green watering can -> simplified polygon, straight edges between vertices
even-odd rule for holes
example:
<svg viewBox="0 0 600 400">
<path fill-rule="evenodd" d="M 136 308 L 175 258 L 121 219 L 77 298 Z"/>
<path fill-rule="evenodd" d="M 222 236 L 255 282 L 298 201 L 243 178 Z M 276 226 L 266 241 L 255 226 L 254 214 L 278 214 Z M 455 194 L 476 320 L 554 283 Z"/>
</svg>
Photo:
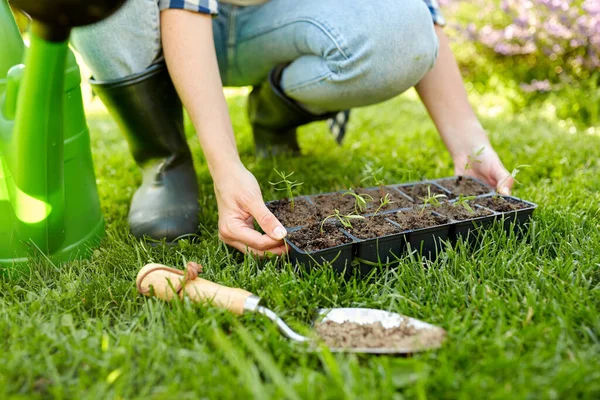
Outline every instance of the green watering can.
<svg viewBox="0 0 600 400">
<path fill-rule="evenodd" d="M 71 27 L 95 22 L 111 14 L 122 4 L 124 0 L 12 0 L 11 4 L 23 10 L 32 17 L 30 47 L 26 50 L 7 1 L 0 0 L 0 265 L 4 268 L 15 266 L 27 261 L 28 256 L 41 251 L 55 261 L 64 261 L 88 255 L 91 248 L 98 244 L 104 233 L 104 220 L 101 212 L 90 147 L 89 131 L 86 123 L 80 87 L 80 72 L 74 56 L 68 48 L 68 39 Z"/>
</svg>

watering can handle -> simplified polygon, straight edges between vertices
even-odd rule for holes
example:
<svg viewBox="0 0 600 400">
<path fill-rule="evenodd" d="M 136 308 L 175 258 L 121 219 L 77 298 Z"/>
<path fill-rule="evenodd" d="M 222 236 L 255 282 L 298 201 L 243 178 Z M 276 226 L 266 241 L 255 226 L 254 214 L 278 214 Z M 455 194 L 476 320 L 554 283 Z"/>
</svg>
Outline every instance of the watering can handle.
<svg viewBox="0 0 600 400">
<path fill-rule="evenodd" d="M 185 293 L 193 302 L 208 303 L 228 310 L 238 315 L 243 314 L 248 309 L 248 303 L 258 302 L 258 298 L 251 293 L 239 288 L 231 288 L 197 277 L 203 268 L 198 264 L 190 262 L 184 271 L 158 264 L 153 263 L 145 265 L 138 273 L 136 283 L 138 292 L 147 296 L 154 296 L 164 300 L 170 301 L 176 296 L 183 297 Z"/>
</svg>

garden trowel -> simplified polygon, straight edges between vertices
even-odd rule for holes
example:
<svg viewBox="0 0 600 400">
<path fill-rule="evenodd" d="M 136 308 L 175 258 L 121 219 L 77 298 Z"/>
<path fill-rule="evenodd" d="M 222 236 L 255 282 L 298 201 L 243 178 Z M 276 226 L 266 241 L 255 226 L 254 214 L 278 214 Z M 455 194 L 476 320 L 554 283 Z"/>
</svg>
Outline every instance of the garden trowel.
<svg viewBox="0 0 600 400">
<path fill-rule="evenodd" d="M 260 304 L 260 297 L 242 289 L 226 287 L 198 277 L 202 267 L 198 264 L 189 262 L 185 271 L 158 264 L 148 264 L 139 271 L 136 282 L 138 291 L 147 296 L 152 296 L 169 301 L 177 297 L 182 298 L 186 296 L 194 302 L 205 303 L 210 303 L 218 307 L 224 308 L 238 315 L 248 312 L 254 312 L 265 316 L 277 324 L 280 331 L 288 338 L 296 342 L 307 343 L 314 349 L 317 342 L 314 338 L 301 335 L 290 328 L 276 313 Z M 389 347 L 330 347 L 330 351 L 337 352 L 370 353 L 377 354 L 405 354 L 432 349 L 439 348 L 445 337 L 445 333 L 443 329 L 419 320 L 394 313 L 381 310 L 364 308 L 333 308 L 331 309 L 319 309 L 315 320 L 316 324 L 333 323 L 354 323 L 363 325 L 380 323 L 385 328 L 395 328 L 403 324 L 413 327 L 418 333 L 413 341 L 403 341 L 401 346 L 390 343 Z"/>
</svg>

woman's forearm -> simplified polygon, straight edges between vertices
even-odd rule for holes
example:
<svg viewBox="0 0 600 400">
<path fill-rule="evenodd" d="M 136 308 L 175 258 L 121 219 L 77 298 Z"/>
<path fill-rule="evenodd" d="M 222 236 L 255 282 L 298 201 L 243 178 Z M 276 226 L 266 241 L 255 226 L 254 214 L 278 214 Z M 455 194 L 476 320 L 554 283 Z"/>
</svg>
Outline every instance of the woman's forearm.
<svg viewBox="0 0 600 400">
<path fill-rule="evenodd" d="M 234 165 L 240 165 L 240 160 L 224 95 L 213 42 L 212 21 L 210 16 L 183 10 L 170 9 L 161 12 L 161 28 L 164 53 L 170 74 L 185 107 L 195 127 L 211 173 L 215 179 L 223 175 Z"/>
<path fill-rule="evenodd" d="M 436 25 L 436 31 L 439 41 L 439 54 L 436 64 L 416 86 L 416 90 L 428 111 L 449 151 L 453 156 L 457 156 L 466 151 L 471 151 L 475 148 L 480 148 L 488 143 L 488 138 L 472 108 L 468 101 L 466 90 L 456 61 L 449 45 L 449 41 L 442 28 Z"/>
<path fill-rule="evenodd" d="M 509 195 L 514 181 L 491 146 L 487 135 L 468 101 L 467 95 L 459 69 L 449 44 L 448 38 L 440 27 L 436 26 L 436 32 L 440 42 L 438 59 L 435 65 L 416 86 L 417 91 L 433 120 L 443 140 L 453 159 L 456 175 L 468 175 L 478 178 L 495 188 L 500 193 Z M 471 158 L 475 157 L 476 162 Z"/>
</svg>

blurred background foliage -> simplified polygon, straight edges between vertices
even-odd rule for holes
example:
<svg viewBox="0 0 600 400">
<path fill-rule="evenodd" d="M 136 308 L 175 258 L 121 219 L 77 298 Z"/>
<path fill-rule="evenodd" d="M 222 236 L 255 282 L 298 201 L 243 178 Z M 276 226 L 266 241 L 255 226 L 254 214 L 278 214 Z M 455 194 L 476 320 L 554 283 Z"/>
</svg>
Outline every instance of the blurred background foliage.
<svg viewBox="0 0 600 400">
<path fill-rule="evenodd" d="M 453 41 L 453 47 L 469 87 L 480 92 L 488 90 L 503 90 L 514 112 L 523 107 L 542 107 L 553 110 L 559 119 L 571 120 L 577 124 L 588 126 L 598 125 L 600 121 L 600 0 L 439 0 L 440 4 L 448 22 L 447 31 Z"/>
</svg>

